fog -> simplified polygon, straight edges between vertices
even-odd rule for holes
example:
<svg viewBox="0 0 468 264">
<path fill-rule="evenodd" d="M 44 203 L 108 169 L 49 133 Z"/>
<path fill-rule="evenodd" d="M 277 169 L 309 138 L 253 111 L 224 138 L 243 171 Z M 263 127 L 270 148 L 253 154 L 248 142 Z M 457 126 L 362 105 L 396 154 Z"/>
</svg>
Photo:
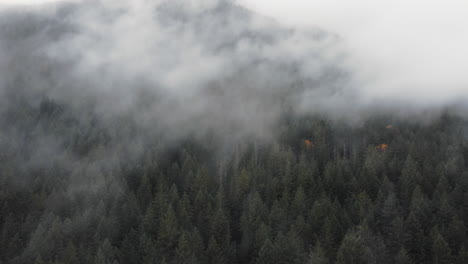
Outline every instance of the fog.
<svg viewBox="0 0 468 264">
<path fill-rule="evenodd" d="M 23 6 L 21 7 L 30 6 L 37 6 L 52 3 L 60 3 L 74 1 L 80 1 L 78 0 L 0 0 L 0 8 L 2 7 L 6 7 Z"/>
<path fill-rule="evenodd" d="M 350 73 L 350 82 L 347 89 L 359 99 L 359 105 L 384 105 L 389 108 L 398 108 L 403 104 L 419 109 L 423 108 L 444 107 L 456 103 L 464 103 L 468 97 L 468 80 L 466 74 L 468 51 L 468 33 L 464 28 L 467 23 L 468 2 L 460 0 L 419 0 L 403 1 L 377 0 L 330 1 L 320 0 L 305 1 L 301 0 L 284 1 L 238 0 L 230 3 L 238 4 L 255 13 L 257 17 L 266 16 L 277 23 L 271 27 L 292 29 L 302 32 L 317 28 L 334 35 L 339 39 L 333 47 L 329 46 L 328 55 L 341 57 L 340 65 Z M 198 40 L 196 29 L 189 29 L 190 33 L 176 36 L 164 35 L 153 36 L 147 42 L 149 33 L 168 31 L 167 25 L 163 25 L 151 18 L 152 8 L 165 1 L 143 1 L 139 0 L 118 4 L 107 1 L 73 1 L 84 5 L 93 5 L 102 8 L 79 14 L 87 19 L 81 26 L 86 29 L 78 41 L 90 41 L 88 33 L 105 36 L 101 41 L 110 41 L 118 43 L 104 54 L 97 46 L 89 47 L 88 54 L 83 54 L 82 68 L 90 69 L 105 61 L 110 64 L 131 62 L 137 57 L 147 57 L 127 66 L 126 75 L 138 73 L 149 76 L 141 71 L 154 63 L 154 58 L 172 65 L 165 70 L 169 73 L 164 81 L 173 90 L 187 92 L 184 87 L 211 79 L 219 76 L 221 64 L 230 59 L 222 54 L 200 54 L 201 49 L 213 48 L 202 42 L 184 53 L 183 58 L 200 62 L 203 66 L 191 64 L 186 60 L 182 63 L 178 58 L 172 57 L 165 51 L 158 54 L 148 48 L 152 41 L 169 41 L 181 38 L 185 42 L 178 44 L 190 46 Z M 291 60 L 303 55 L 302 61 L 307 61 L 307 54 L 301 54 L 306 49 L 315 49 L 309 38 L 297 39 L 290 46 L 266 50 L 264 46 L 258 48 L 266 57 L 284 55 Z M 181 14 L 188 12 L 193 15 L 212 9 L 218 0 L 198 0 L 177 4 Z M 47 3 L 64 3 L 72 1 L 44 0 L 2 0 L 0 4 L 9 5 L 37 5 Z M 127 14 L 108 24 L 100 16 L 100 11 L 112 9 L 128 10 Z M 246 27 L 245 21 L 240 17 L 234 19 L 242 27 Z M 218 43 L 230 34 L 213 36 Z M 127 34 L 133 28 L 131 37 L 122 38 L 119 34 Z M 355 103 L 347 98 L 341 98 L 340 101 Z M 67 43 L 70 45 L 81 45 L 81 43 Z M 153 25 L 146 29 L 141 25 Z M 238 54 L 230 54 L 237 60 Z M 182 48 L 172 45 L 173 50 Z M 97 30 L 110 30 L 105 33 Z M 142 55 L 152 53 L 150 57 Z M 161 54 L 168 55 L 164 59 Z"/>
<path fill-rule="evenodd" d="M 1 112 L 5 115 L 20 102 L 36 106 L 45 98 L 65 107 L 85 121 L 95 116 L 103 126 L 113 127 L 123 123 L 137 128 L 138 134 L 156 134 L 166 140 L 175 140 L 189 136 L 204 137 L 211 132 L 235 142 L 244 137 L 270 139 L 276 136 L 278 125 L 285 116 L 299 114 L 316 114 L 356 124 L 370 116 L 389 113 L 402 117 L 424 114 L 431 116 L 447 108 L 462 109 L 468 97 L 467 80 L 463 70 L 467 68 L 468 38 L 464 29 L 466 3 L 453 1 L 346 1 L 290 1 L 286 2 L 201 0 L 193 1 L 121 1 L 102 0 L 98 1 L 57 1 L 51 2 L 31 1 L 27 4 L 11 5 L 3 10 L 0 19 L 0 76 Z M 144 138 L 128 137 L 120 143 L 132 141 L 144 146 Z"/>
<path fill-rule="evenodd" d="M 317 29 L 299 31 L 283 27 L 275 21 L 252 13 L 230 2 L 216 1 L 199 1 L 188 4 L 182 1 L 135 1 L 119 3 L 104 0 L 59 6 L 45 6 L 8 20 L 3 38 L 5 54 L 21 54 L 4 60 L 5 66 L 12 74 L 5 73 L 5 87 L 14 87 L 19 77 L 24 83 L 24 92 L 34 100 L 40 95 L 75 108 L 76 112 L 80 112 L 92 105 L 97 115 L 105 119 L 127 116 L 146 130 L 157 129 L 170 136 L 184 135 L 192 133 L 203 134 L 210 130 L 225 135 L 240 136 L 253 135 L 269 138 L 276 123 L 285 111 L 300 112 L 304 103 L 331 106 L 336 100 L 341 104 L 343 99 L 333 97 L 346 77 L 346 70 L 340 65 L 341 54 L 335 50 L 337 37 Z"/>
<path fill-rule="evenodd" d="M 317 115 L 326 119 L 359 126 L 368 118 L 380 115 L 427 121 L 448 109 L 455 109 L 464 116 L 467 110 L 464 106 L 468 97 L 468 79 L 464 73 L 467 68 L 468 49 L 465 12 L 466 4 L 452 0 L 442 2 L 364 1 L 300 1 L 154 0 L 25 1 L 1 1 L 0 20 L 0 161 L 7 168 L 0 180 L 9 179 L 11 186 L 30 187 L 32 182 L 65 180 L 58 194 L 69 197 L 90 197 L 82 206 L 82 213 L 94 207 L 102 195 L 120 195 L 126 187 L 118 176 L 137 174 L 141 166 L 157 166 L 172 157 L 166 153 L 183 145 L 185 141 L 208 143 L 205 150 L 214 158 L 209 163 L 220 179 L 226 172 L 225 164 L 239 157 L 243 149 L 252 148 L 256 157 L 257 147 L 266 141 L 275 147 L 283 126 L 296 118 Z M 87 220 L 90 214 L 84 213 L 73 218 L 74 224 Z M 32 246 L 25 251 L 27 255 L 35 250 Z"/>
<path fill-rule="evenodd" d="M 464 30 L 468 22 L 468 2 L 460 0 L 419 0 L 403 1 L 379 0 L 375 1 L 367 0 L 339 1 L 317 0 L 308 1 L 296 0 L 288 1 L 242 0 L 243 5 L 255 11 L 274 18 L 288 26 L 306 28 L 314 25 L 335 33 L 341 37 L 342 48 L 347 54 L 346 66 L 352 71 L 353 80 L 359 88 L 359 96 L 363 102 L 381 101 L 385 104 L 396 105 L 400 102 L 422 108 L 438 107 L 457 102 L 466 102 L 468 95 L 468 79 L 465 72 L 468 65 L 468 31 Z"/>
</svg>

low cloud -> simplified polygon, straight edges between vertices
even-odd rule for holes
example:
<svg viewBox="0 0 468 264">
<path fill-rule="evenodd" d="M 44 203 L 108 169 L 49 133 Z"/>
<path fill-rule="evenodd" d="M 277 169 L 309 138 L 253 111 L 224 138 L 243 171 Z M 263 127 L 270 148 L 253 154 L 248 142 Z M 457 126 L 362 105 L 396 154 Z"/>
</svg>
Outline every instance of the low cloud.
<svg viewBox="0 0 468 264">
<path fill-rule="evenodd" d="M 12 34 L 20 34 L 17 41 L 4 36 L 7 47 L 6 53 L 16 52 L 24 54 L 24 63 L 16 58 L 11 61 L 20 68 L 12 75 L 28 75 L 27 88 L 81 110 L 93 104 L 98 114 L 104 117 L 129 116 L 146 130 L 156 127 L 169 135 L 196 133 L 202 134 L 210 130 L 241 136 L 248 135 L 270 136 L 278 119 L 286 110 L 294 112 L 302 111 L 303 105 L 325 105 L 344 100 L 335 96 L 341 92 L 347 73 L 341 65 L 342 55 L 337 48 L 338 40 L 335 35 L 316 29 L 300 31 L 284 27 L 273 20 L 265 18 L 227 1 L 198 1 L 191 3 L 183 1 L 137 1 L 119 2 L 104 0 L 68 5 L 37 14 L 24 15 L 38 20 L 34 26 L 28 25 L 28 19 L 15 19 L 14 26 L 32 31 L 22 35 L 16 29 L 10 29 Z"/>
<path fill-rule="evenodd" d="M 425 109 L 445 107 L 455 103 L 464 103 L 468 98 L 468 79 L 465 72 L 468 67 L 468 33 L 464 28 L 468 23 L 467 13 L 468 2 L 458 0 L 428 0 L 395 1 L 385 0 L 354 0 L 350 1 L 330 0 L 317 0 L 307 1 L 297 0 L 287 1 L 241 0 L 240 2 L 250 9 L 273 18 L 292 27 L 305 27 L 316 26 L 337 34 L 341 39 L 342 49 L 346 54 L 346 66 L 352 73 L 353 81 L 362 104 L 374 104 L 376 100 L 390 108 L 397 108 L 401 105 L 411 105 L 412 108 Z"/>
<path fill-rule="evenodd" d="M 164 138 L 175 139 L 189 135 L 202 136 L 214 131 L 233 140 L 245 137 L 273 138 L 280 119 L 289 114 L 321 114 L 354 122 L 375 114 L 390 113 L 403 116 L 415 113 L 441 109 L 465 102 L 468 95 L 467 80 L 463 73 L 466 65 L 467 39 L 460 28 L 464 19 L 459 11 L 464 4 L 450 0 L 444 10 L 435 0 L 416 6 L 402 1 L 376 3 L 364 1 L 349 3 L 313 1 L 309 3 L 294 1 L 290 4 L 242 1 L 238 2 L 210 0 L 186 1 L 151 1 L 141 0 L 117 2 L 108 0 L 59 3 L 25 10 L 19 9 L 3 11 L 0 34 L 0 70 L 0 89 L 3 113 L 12 107 L 12 96 L 38 105 L 44 97 L 53 100 L 84 116 L 95 115 L 105 124 L 125 120 L 137 126 L 139 130 L 160 135 Z"/>
</svg>

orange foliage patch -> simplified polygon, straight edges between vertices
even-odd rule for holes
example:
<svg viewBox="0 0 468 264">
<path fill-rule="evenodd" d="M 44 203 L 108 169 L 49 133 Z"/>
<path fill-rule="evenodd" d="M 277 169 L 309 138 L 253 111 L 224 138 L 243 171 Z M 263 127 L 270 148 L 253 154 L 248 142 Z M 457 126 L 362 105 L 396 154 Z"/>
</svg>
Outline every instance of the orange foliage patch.
<svg viewBox="0 0 468 264">
<path fill-rule="evenodd" d="M 388 149 L 389 145 L 387 144 L 381 144 L 376 147 L 376 148 L 381 151 L 386 151 Z"/>
<path fill-rule="evenodd" d="M 390 124 L 391 125 L 387 125 L 386 128 L 387 129 L 388 129 L 396 133 L 398 133 L 401 131 L 399 129 Z"/>
<path fill-rule="evenodd" d="M 312 141 L 308 139 L 305 139 L 304 142 L 305 147 L 310 150 L 311 149 L 315 146 L 314 145 Z"/>
</svg>

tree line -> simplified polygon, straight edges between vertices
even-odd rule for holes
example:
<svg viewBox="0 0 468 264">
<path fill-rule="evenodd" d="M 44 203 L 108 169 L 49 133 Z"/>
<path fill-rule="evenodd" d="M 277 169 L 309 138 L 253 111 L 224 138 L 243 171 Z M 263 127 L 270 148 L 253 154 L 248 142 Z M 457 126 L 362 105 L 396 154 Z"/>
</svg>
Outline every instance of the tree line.
<svg viewBox="0 0 468 264">
<path fill-rule="evenodd" d="M 137 157 L 97 165 L 92 163 L 118 142 L 120 125 L 106 126 L 91 118 L 84 122 L 63 106 L 45 99 L 39 106 L 8 112 L 2 118 L 3 125 L 15 126 L 20 142 L 0 141 L 0 263 L 69 264 L 232 263 L 340 263 L 468 263 L 468 243 L 465 226 L 468 219 L 467 122 L 457 117 L 445 114 L 428 123 L 401 120 L 386 116 L 373 118 L 360 125 L 349 125 L 312 116 L 290 117 L 284 119 L 278 129 L 276 140 L 244 139 L 231 142 L 228 153 L 219 151 L 219 142 L 210 138 L 187 138 L 169 146 L 158 148 L 158 140 L 145 142 L 142 153 Z M 60 150 L 55 161 L 32 167 L 33 153 L 28 143 L 35 141 L 38 134 L 60 136 Z M 59 158 L 68 155 L 78 158 L 82 164 L 79 169 Z"/>
</svg>

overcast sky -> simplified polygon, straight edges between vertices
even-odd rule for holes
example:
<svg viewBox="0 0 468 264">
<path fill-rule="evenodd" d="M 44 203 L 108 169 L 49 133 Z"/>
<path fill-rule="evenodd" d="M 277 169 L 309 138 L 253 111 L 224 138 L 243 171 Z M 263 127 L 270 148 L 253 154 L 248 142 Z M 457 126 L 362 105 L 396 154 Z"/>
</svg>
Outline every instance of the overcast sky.
<svg viewBox="0 0 468 264">
<path fill-rule="evenodd" d="M 55 2 L 64 1 L 62 0 L 0 0 L 0 4 L 5 5 L 33 5 L 46 3 L 51 2 Z"/>
<path fill-rule="evenodd" d="M 236 0 L 242 5 L 261 14 L 266 15 L 293 27 L 306 27 L 315 26 L 337 34 L 341 39 L 343 49 L 347 55 L 346 63 L 353 72 L 353 77 L 360 88 L 363 101 L 373 101 L 388 98 L 392 100 L 405 101 L 422 105 L 443 105 L 468 98 L 468 1 L 464 0 Z M 0 0 L 1 4 L 34 4 L 59 0 Z"/>
<path fill-rule="evenodd" d="M 335 32 L 341 36 L 348 55 L 348 61 L 357 78 L 362 85 L 363 95 L 370 100 L 387 97 L 422 104 L 445 104 L 449 102 L 468 98 L 468 1 L 464 0 L 283 0 L 239 0 L 246 6 L 258 12 L 272 17 L 293 26 L 316 26 Z"/>
</svg>

